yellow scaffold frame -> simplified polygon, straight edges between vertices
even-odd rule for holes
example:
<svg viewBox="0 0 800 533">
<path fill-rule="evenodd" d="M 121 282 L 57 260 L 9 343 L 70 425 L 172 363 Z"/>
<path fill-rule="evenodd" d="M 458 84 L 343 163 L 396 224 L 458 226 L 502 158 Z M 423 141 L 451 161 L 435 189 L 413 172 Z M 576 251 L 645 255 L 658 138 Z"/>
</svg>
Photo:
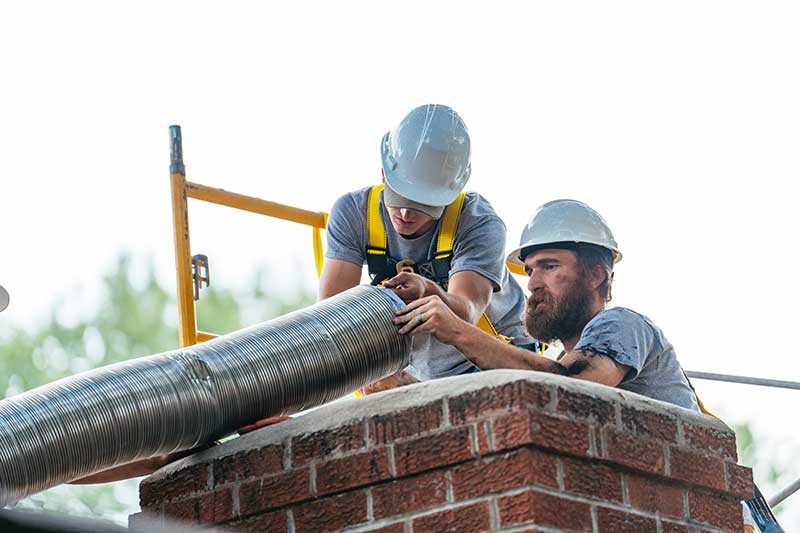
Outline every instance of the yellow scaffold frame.
<svg viewBox="0 0 800 533">
<path fill-rule="evenodd" d="M 215 338 L 217 335 L 197 330 L 193 273 L 190 246 L 188 208 L 188 197 L 306 225 L 311 226 L 313 245 L 317 275 L 321 275 L 323 263 L 323 254 L 321 232 L 327 225 L 328 214 L 324 212 L 313 212 L 187 181 L 182 153 L 182 142 L 180 125 L 170 126 L 171 161 L 170 170 L 177 283 L 177 298 L 179 317 L 179 337 L 181 348 Z"/>
</svg>

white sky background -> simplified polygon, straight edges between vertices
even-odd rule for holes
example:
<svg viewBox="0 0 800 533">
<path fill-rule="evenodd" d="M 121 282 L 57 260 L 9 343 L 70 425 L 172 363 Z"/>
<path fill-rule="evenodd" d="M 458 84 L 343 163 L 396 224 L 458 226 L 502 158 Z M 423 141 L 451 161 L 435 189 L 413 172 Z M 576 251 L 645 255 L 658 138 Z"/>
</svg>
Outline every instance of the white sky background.
<svg viewBox="0 0 800 533">
<path fill-rule="evenodd" d="M 561 196 L 586 201 L 607 218 L 625 256 L 617 269 L 614 302 L 645 313 L 664 329 L 687 369 L 800 381 L 800 351 L 788 339 L 798 320 L 796 181 L 800 175 L 800 7 L 794 2 L 681 2 L 419 3 L 202 3 L 5 3 L 0 8 L 0 283 L 11 293 L 11 305 L 0 317 L 0 322 L 30 326 L 45 321 L 54 302 L 77 288 L 83 295 L 74 307 L 88 306 L 120 250 L 152 255 L 163 283 L 174 286 L 169 173 L 168 125 L 182 125 L 187 178 L 193 181 L 312 210 L 328 210 L 340 193 L 376 183 L 380 176 L 379 139 L 413 107 L 427 102 L 450 104 L 464 117 L 473 138 L 473 173 L 467 188 L 484 194 L 507 223 L 510 249 L 536 206 Z M 315 285 L 309 229 L 191 200 L 192 253 L 208 253 L 215 285 L 240 288 L 261 263 L 273 268 L 278 286 L 301 265 L 305 284 Z M 800 393 L 697 381 L 708 405 L 734 423 L 748 420 L 776 446 L 775 458 L 793 480 L 800 472 L 792 462 L 800 445 L 795 419 Z M 792 515 L 799 516 L 800 501 L 788 501 Z"/>
</svg>

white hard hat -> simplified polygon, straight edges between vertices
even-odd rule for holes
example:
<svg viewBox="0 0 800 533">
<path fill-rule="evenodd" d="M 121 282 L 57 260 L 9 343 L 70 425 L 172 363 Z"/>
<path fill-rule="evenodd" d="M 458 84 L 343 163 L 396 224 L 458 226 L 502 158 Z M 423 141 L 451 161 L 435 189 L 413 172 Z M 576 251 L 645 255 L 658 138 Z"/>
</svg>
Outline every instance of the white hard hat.
<svg viewBox="0 0 800 533">
<path fill-rule="evenodd" d="M 566 199 L 560 199 L 546 203 L 538 208 L 522 232 L 519 246 L 507 256 L 507 262 L 518 265 L 524 265 L 523 260 L 520 256 L 524 249 L 535 246 L 539 247 L 559 243 L 581 243 L 594 245 L 610 250 L 614 263 L 621 261 L 622 255 L 610 229 L 604 219 L 595 211 L 587 205 L 579 201 Z"/>
<path fill-rule="evenodd" d="M 382 163 L 386 184 L 395 192 L 418 203 L 433 206 L 444 206 L 452 203 L 465 186 L 470 174 L 470 137 L 464 122 L 454 110 L 444 105 L 427 104 L 414 109 L 401 121 L 395 129 L 385 134 L 381 144 Z"/>
</svg>

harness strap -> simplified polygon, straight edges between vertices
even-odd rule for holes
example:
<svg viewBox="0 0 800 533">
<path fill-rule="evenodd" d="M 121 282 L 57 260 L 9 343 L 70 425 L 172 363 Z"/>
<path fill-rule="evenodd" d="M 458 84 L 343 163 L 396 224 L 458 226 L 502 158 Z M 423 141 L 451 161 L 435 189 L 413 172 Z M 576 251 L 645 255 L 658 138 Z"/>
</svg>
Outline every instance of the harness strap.
<svg viewBox="0 0 800 533">
<path fill-rule="evenodd" d="M 695 396 L 698 406 L 703 414 L 710 416 L 719 420 L 723 420 L 722 419 L 707 409 L 700 398 L 697 392 L 688 376 L 681 368 L 683 374 Z"/>
<path fill-rule="evenodd" d="M 465 197 L 465 193 L 461 192 L 452 203 L 447 206 L 443 215 L 440 229 L 437 238 L 437 244 L 433 259 L 439 259 L 448 258 L 452 256 L 454 242 L 457 228 Z"/>
<path fill-rule="evenodd" d="M 379 278 L 383 270 L 387 268 L 388 252 L 388 241 L 384 225 L 380 213 L 379 203 L 380 195 L 384 188 L 384 184 L 379 184 L 372 187 L 369 192 L 367 210 L 367 232 L 368 236 L 367 253 L 367 262 L 373 284 L 378 284 L 385 280 Z M 454 201 L 445 208 L 437 238 L 436 248 L 432 260 L 433 274 L 437 279 L 433 279 L 438 283 L 446 282 L 449 272 L 456 232 L 465 198 L 465 193 L 461 192 Z M 484 312 L 478 320 L 477 327 L 481 330 L 505 342 L 510 342 L 510 338 L 498 334 L 491 321 Z"/>
<path fill-rule="evenodd" d="M 380 194 L 384 187 L 383 183 L 375 186 L 370 190 L 367 209 L 367 221 L 368 239 L 367 254 L 371 254 L 375 255 L 379 254 L 386 255 L 388 248 L 388 242 L 384 226 L 380 215 L 379 202 Z"/>
</svg>

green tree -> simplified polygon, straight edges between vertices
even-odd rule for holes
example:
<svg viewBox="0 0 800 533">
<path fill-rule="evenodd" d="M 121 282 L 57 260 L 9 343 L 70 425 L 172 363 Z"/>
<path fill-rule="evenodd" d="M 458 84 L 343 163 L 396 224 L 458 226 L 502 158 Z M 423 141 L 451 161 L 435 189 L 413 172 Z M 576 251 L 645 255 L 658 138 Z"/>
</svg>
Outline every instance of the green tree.
<svg viewBox="0 0 800 533">
<path fill-rule="evenodd" d="M 799 470 L 793 465 L 782 469 L 777 466 L 775 445 L 758 438 L 756 433 L 746 424 L 740 424 L 733 427 L 736 434 L 737 448 L 740 464 L 745 465 L 753 469 L 753 480 L 767 499 L 771 496 L 787 486 L 791 482 L 797 479 Z M 787 502 L 800 500 L 800 494 L 794 494 L 772 509 L 783 527 L 788 525 L 781 519 L 787 509 Z"/>
<path fill-rule="evenodd" d="M 134 283 L 132 273 L 132 258 L 127 255 L 121 255 L 112 271 L 103 278 L 103 297 L 97 309 L 87 317 L 77 320 L 64 320 L 72 297 L 57 303 L 47 323 L 37 331 L 30 332 L 20 328 L 7 328 L 2 333 L 3 341 L 0 345 L 0 391 L 7 397 L 76 373 L 124 360 L 171 350 L 178 347 L 177 313 L 174 295 L 160 285 L 151 265 L 143 283 Z M 214 288 L 203 290 L 197 309 L 198 329 L 216 333 L 227 333 L 313 303 L 314 297 L 296 281 L 289 297 L 281 296 L 263 285 L 267 276 L 262 272 L 257 273 L 248 290 L 240 293 Z M 17 505 L 24 508 L 39 508 L 96 518 L 100 517 L 125 523 L 127 515 L 138 510 L 138 479 L 102 485 L 77 486 L 63 485 L 27 498 Z"/>
</svg>

